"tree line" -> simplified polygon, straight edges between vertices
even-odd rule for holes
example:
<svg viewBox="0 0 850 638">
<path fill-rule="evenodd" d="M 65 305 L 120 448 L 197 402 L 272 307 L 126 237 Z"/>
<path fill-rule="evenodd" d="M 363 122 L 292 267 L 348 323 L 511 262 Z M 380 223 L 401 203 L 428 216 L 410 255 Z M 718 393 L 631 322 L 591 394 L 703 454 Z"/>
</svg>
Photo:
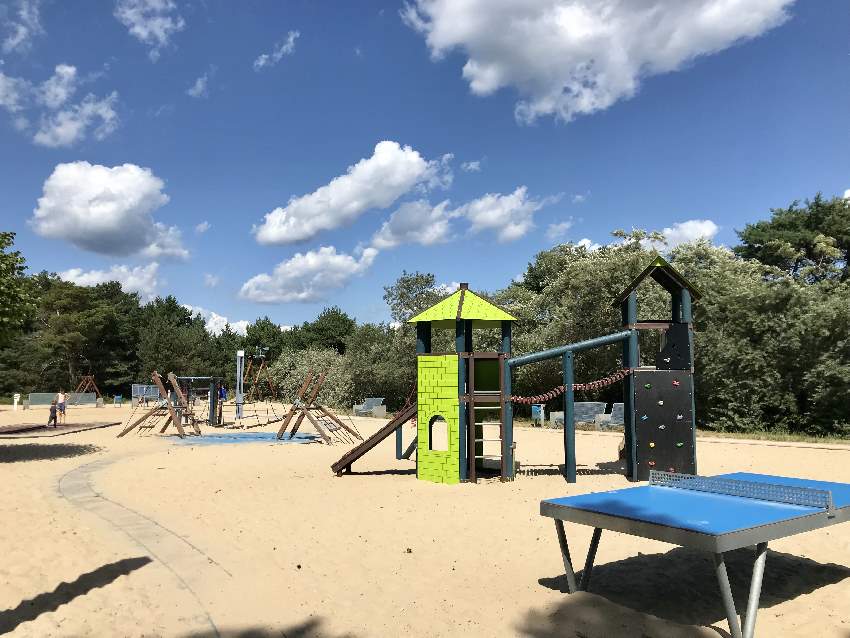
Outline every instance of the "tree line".
<svg viewBox="0 0 850 638">
<path fill-rule="evenodd" d="M 594 251 L 568 242 L 536 254 L 521 278 L 496 291 L 475 290 L 515 315 L 513 354 L 532 352 L 621 330 L 620 310 L 610 303 L 659 251 L 701 291 L 702 299 L 694 306 L 696 403 L 699 427 L 731 431 L 768 431 L 850 436 L 847 398 L 850 394 L 850 201 L 819 196 L 772 212 L 769 219 L 744 226 L 736 247 L 718 247 L 704 241 L 666 248 L 662 234 L 638 230 L 614 232 L 615 241 Z M 136 293 L 123 292 L 117 281 L 83 288 L 45 272 L 28 275 L 23 255 L 13 250 L 13 234 L 0 232 L 0 394 L 71 388 L 81 374 L 94 374 L 104 393 L 129 395 L 130 383 L 148 383 L 152 369 L 181 375 L 220 376 L 232 388 L 236 351 L 265 352 L 274 380 L 286 398 L 291 399 L 309 369 L 328 373 L 321 400 L 331 405 L 349 406 L 367 396 L 383 396 L 391 410 L 401 405 L 415 385 L 415 329 L 405 321 L 444 296 L 432 273 L 404 273 L 383 290 L 392 323 L 358 322 L 336 306 L 324 309 L 315 319 L 285 331 L 268 317 L 258 319 L 240 336 L 228 326 L 219 334 L 209 334 L 203 319 L 170 296 L 143 303 Z M 540 394 L 560 384 L 559 365 L 553 361 L 519 368 L 514 379 L 515 394 Z M 618 347 L 580 353 L 576 361 L 577 382 L 605 377 L 622 366 Z M 669 297 L 652 281 L 639 288 L 640 316 L 651 319 L 669 315 Z M 621 388 L 617 386 L 577 396 L 579 400 L 621 401 Z M 499 337 L 494 330 L 475 332 L 475 349 L 496 349 Z M 449 331 L 435 332 L 434 351 L 453 350 L 454 334 Z M 659 336 L 643 333 L 640 347 L 650 364 Z"/>
</svg>

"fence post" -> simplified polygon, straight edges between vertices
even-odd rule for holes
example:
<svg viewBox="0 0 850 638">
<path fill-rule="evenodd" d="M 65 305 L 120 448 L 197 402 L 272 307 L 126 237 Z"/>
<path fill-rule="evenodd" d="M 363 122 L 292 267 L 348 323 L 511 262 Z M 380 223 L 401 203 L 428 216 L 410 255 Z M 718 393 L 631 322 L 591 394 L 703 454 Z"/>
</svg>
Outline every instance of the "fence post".
<svg viewBox="0 0 850 638">
<path fill-rule="evenodd" d="M 574 354 L 571 350 L 563 354 L 562 361 L 563 383 L 565 387 L 564 398 L 564 450 L 565 454 L 564 475 L 568 483 L 576 483 L 575 427 L 574 416 L 574 393 L 573 389 L 574 377 Z"/>
</svg>

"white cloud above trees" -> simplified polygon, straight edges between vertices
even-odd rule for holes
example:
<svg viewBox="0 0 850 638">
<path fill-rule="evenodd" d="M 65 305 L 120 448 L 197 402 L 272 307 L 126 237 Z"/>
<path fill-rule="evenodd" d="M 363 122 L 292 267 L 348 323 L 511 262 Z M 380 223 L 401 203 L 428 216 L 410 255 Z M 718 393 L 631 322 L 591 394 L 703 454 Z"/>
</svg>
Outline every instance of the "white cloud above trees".
<svg viewBox="0 0 850 638">
<path fill-rule="evenodd" d="M 159 263 L 153 262 L 145 266 L 139 266 L 133 267 L 125 265 L 115 265 L 106 270 L 95 269 L 86 271 L 80 268 L 74 268 L 58 273 L 61 279 L 83 286 L 93 286 L 111 281 L 116 281 L 120 283 L 123 291 L 129 293 L 133 292 L 138 293 L 143 300 L 147 301 L 155 297 L 160 283 L 158 276 Z"/>
<path fill-rule="evenodd" d="M 37 37 L 44 34 L 40 16 L 41 0 L 18 0 L 7 7 L 9 13 L 7 18 L 0 26 L 0 34 L 4 34 L 0 48 L 4 54 L 17 53 L 21 54 L 27 52 L 32 48 L 33 40 Z"/>
<path fill-rule="evenodd" d="M 310 193 L 292 198 L 285 206 L 277 208 L 265 215 L 264 221 L 254 230 L 258 243 L 283 245 L 311 239 L 321 232 L 350 224 L 371 209 L 384 209 L 418 186 L 425 189 L 444 186 L 452 181 L 445 176 L 447 168 L 446 156 L 438 160 L 428 161 L 412 148 L 393 141 L 382 141 L 376 145 L 372 155 L 347 168 L 346 172 Z"/>
<path fill-rule="evenodd" d="M 241 298 L 260 303 L 313 302 L 325 300 L 329 294 L 346 286 L 353 278 L 366 272 L 372 264 L 378 252 L 375 248 L 365 248 L 358 258 L 348 254 L 338 253 L 333 245 L 301 253 L 296 253 L 293 257 L 278 264 L 271 274 L 266 273 L 258 274 L 244 283 L 239 293 Z"/>
<path fill-rule="evenodd" d="M 490 0 L 410 0 L 400 12 L 405 23 L 423 35 L 433 58 L 439 60 L 456 51 L 466 58 L 461 73 L 475 95 L 485 96 L 510 86 L 520 95 L 515 108 L 515 119 L 526 124 L 549 114 L 565 121 L 608 108 L 620 100 L 633 97 L 646 77 L 678 70 L 700 56 L 714 54 L 747 39 L 754 38 L 785 22 L 792 0 L 612 0 L 605 2 L 586 0 L 534 0 L 522 2 L 494 2 Z"/>
<path fill-rule="evenodd" d="M 260 71 L 267 67 L 274 66 L 280 62 L 286 56 L 292 55 L 295 52 L 296 42 L 300 35 L 300 31 L 296 30 L 291 30 L 283 40 L 275 44 L 271 52 L 259 55 L 253 62 L 253 67 L 255 71 Z"/>
<path fill-rule="evenodd" d="M 152 214 L 168 202 L 170 198 L 163 192 L 164 182 L 149 169 L 130 164 L 110 167 L 79 161 L 70 163 L 58 164 L 43 184 L 43 195 L 39 199 L 30 222 L 34 231 L 43 237 L 67 241 L 81 249 L 100 254 L 118 256 L 140 254 L 153 258 L 187 258 L 190 253 L 183 247 L 180 229 L 154 221 Z"/>
</svg>

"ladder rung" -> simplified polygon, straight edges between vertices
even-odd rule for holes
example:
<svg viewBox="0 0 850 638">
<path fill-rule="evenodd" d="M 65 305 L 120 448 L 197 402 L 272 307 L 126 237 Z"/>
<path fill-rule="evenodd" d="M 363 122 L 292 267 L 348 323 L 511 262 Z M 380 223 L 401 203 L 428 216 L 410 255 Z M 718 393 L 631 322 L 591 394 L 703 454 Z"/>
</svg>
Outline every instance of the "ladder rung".
<svg viewBox="0 0 850 638">
<path fill-rule="evenodd" d="M 490 459 L 501 460 L 503 456 L 499 455 L 476 455 L 475 458 L 478 459 Z"/>
<path fill-rule="evenodd" d="M 484 438 L 480 439 L 475 439 L 475 442 L 500 442 L 503 440 L 500 438 Z"/>
<path fill-rule="evenodd" d="M 501 425 L 501 422 L 497 421 L 493 421 L 489 422 L 477 422 L 476 425 L 485 425 L 490 426 Z"/>
<path fill-rule="evenodd" d="M 501 406 L 498 405 L 494 406 L 481 406 L 477 405 L 473 407 L 476 410 L 500 410 Z"/>
</svg>

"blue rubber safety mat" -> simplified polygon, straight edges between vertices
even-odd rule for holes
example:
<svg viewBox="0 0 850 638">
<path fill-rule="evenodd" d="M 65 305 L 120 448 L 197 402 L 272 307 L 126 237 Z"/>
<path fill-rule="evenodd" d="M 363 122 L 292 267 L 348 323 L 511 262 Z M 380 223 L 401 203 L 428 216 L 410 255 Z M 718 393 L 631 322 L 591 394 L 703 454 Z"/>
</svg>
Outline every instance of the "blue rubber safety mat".
<svg viewBox="0 0 850 638">
<path fill-rule="evenodd" d="M 816 508 L 740 497 L 659 486 L 636 487 L 547 500 L 558 505 L 714 535 L 720 535 L 809 515 L 823 510 Z M 831 490 L 836 509 L 850 505 L 850 485 L 846 484 L 745 473 L 720 475 L 733 479 Z"/>
<path fill-rule="evenodd" d="M 319 440 L 318 435 L 303 433 L 297 433 L 294 439 L 290 439 L 289 434 L 285 434 L 283 440 L 278 440 L 276 432 L 228 432 L 226 433 L 205 434 L 201 436 L 188 436 L 182 439 L 176 438 L 175 442 L 180 444 L 199 445 L 203 446 L 210 445 L 220 445 L 254 443 L 297 444 L 311 443 Z"/>
</svg>

